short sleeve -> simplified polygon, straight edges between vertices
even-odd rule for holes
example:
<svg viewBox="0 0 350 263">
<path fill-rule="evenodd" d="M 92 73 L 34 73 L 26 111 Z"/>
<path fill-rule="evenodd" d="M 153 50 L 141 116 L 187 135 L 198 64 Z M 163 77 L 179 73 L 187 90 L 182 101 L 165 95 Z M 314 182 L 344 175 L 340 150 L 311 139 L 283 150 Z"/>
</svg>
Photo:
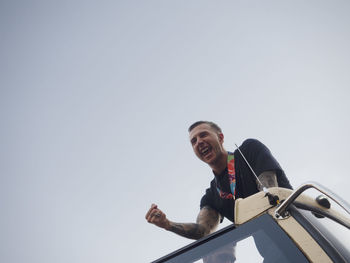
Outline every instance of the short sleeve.
<svg viewBox="0 0 350 263">
<path fill-rule="evenodd" d="M 212 193 L 210 188 L 209 188 L 205 190 L 207 191 L 206 192 L 201 199 L 200 204 L 200 208 L 201 210 L 204 206 L 208 206 L 213 207 L 213 201 L 212 203 L 213 198 Z"/>
<path fill-rule="evenodd" d="M 206 206 L 208 206 L 213 209 L 217 211 L 219 213 L 220 217 L 220 223 L 222 223 L 224 218 L 224 216 L 214 207 L 216 207 L 214 203 L 214 197 L 211 189 L 209 188 L 205 190 L 207 191 L 206 192 L 201 199 L 200 204 L 200 209 L 201 209 Z"/>
<path fill-rule="evenodd" d="M 288 188 L 292 188 L 280 165 L 277 161 L 273 156 L 268 148 L 264 144 L 259 141 L 255 139 L 247 139 L 242 145 L 242 152 L 245 154 L 248 161 L 254 170 L 257 176 L 266 171 L 275 171 L 276 173 L 279 186 Z"/>
<path fill-rule="evenodd" d="M 264 144 L 257 140 L 253 139 L 246 140 L 247 144 L 247 150 L 249 158 L 249 161 L 254 168 L 257 175 L 259 175 L 264 172 L 266 171 L 275 170 L 282 170 L 281 166 L 279 164 L 275 158 L 272 155 L 270 151 Z"/>
</svg>

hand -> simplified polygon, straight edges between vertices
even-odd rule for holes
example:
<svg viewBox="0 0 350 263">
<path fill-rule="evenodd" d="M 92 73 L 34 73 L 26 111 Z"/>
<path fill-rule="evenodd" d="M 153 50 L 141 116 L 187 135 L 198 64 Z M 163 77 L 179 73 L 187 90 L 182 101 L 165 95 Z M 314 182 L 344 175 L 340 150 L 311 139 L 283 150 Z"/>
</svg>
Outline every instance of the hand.
<svg viewBox="0 0 350 263">
<path fill-rule="evenodd" d="M 152 204 L 145 217 L 148 222 L 153 224 L 157 226 L 168 230 L 170 226 L 170 223 L 165 214 L 159 209 L 158 208 L 156 204 Z"/>
</svg>

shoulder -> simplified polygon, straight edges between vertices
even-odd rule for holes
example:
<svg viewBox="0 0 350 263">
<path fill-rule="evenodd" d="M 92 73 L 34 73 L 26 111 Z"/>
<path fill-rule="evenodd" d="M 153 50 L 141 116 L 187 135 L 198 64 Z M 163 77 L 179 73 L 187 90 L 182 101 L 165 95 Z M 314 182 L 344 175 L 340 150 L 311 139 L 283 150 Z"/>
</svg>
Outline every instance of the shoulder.
<svg viewBox="0 0 350 263">
<path fill-rule="evenodd" d="M 251 138 L 247 138 L 249 139 L 244 140 L 242 144 L 242 146 L 245 146 L 259 144 L 263 144 L 257 139 Z"/>
<path fill-rule="evenodd" d="M 235 152 L 235 159 L 237 156 L 237 163 L 246 158 L 250 164 L 257 169 L 254 171 L 258 174 L 264 171 L 266 171 L 270 169 L 274 170 L 273 167 L 279 167 L 278 163 L 272 155 L 270 151 L 263 143 L 256 139 L 246 139 L 239 148 L 240 152 L 237 149 Z M 241 157 L 241 153 L 243 154 L 242 159 Z"/>
<path fill-rule="evenodd" d="M 255 150 L 265 148 L 267 148 L 263 143 L 256 139 L 250 138 L 244 141 L 240 147 L 243 150 Z"/>
</svg>

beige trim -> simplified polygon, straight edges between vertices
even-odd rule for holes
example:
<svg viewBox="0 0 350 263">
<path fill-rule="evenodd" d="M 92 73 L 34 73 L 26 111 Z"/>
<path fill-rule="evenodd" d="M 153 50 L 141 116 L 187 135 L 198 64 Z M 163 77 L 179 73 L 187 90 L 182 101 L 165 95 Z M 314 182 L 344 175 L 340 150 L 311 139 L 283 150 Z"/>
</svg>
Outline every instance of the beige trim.
<svg viewBox="0 0 350 263">
<path fill-rule="evenodd" d="M 293 217 L 289 217 L 282 220 L 277 220 L 278 225 L 282 228 L 295 243 L 298 247 L 311 262 L 324 263 L 333 262 L 324 251 L 312 237 L 308 233 Z M 273 217 L 275 209 L 270 209 L 269 214 Z"/>
<path fill-rule="evenodd" d="M 240 198 L 235 201 L 235 208 L 234 212 L 235 216 L 234 221 L 236 225 L 240 225 L 260 215 L 265 212 L 273 206 L 269 202 L 268 197 L 265 197 L 265 192 L 260 192 L 253 195 L 243 199 Z M 279 196 L 279 199 L 282 200 L 286 199 L 292 192 L 292 190 L 283 188 L 274 187 L 268 189 L 271 194 Z"/>
<path fill-rule="evenodd" d="M 268 213 L 278 224 L 295 243 L 298 247 L 308 259 L 310 261 L 320 263 L 327 262 L 332 262 L 330 258 L 318 244 L 309 234 L 294 218 L 290 216 L 284 219 L 275 219 L 275 212 L 276 208 L 269 204 L 268 198 L 263 191 L 258 193 L 243 199 L 237 199 L 235 203 L 235 210 L 234 208 L 235 216 L 235 224 L 238 226 L 263 214 Z M 340 213 L 333 208 L 327 209 L 321 206 L 312 198 L 302 193 L 296 200 L 297 201 L 312 206 L 316 207 L 346 222 L 350 222 L 350 218 L 347 216 Z M 274 187 L 269 189 L 270 193 L 278 196 L 280 200 L 285 200 L 292 192 L 292 190 L 283 188 Z"/>
<path fill-rule="evenodd" d="M 328 209 L 321 206 L 314 200 L 316 199 L 311 197 L 304 194 L 303 194 L 299 196 L 295 201 L 311 206 L 316 207 L 322 210 L 327 214 L 331 215 L 340 220 L 343 221 L 349 225 L 350 225 L 350 218 L 348 214 L 346 214 L 345 209 L 342 214 L 338 209 L 336 209 L 340 207 L 335 203 L 333 203 L 331 207 Z M 332 204 L 332 200 L 330 200 L 331 202 Z"/>
<path fill-rule="evenodd" d="M 258 193 L 243 199 L 240 198 L 236 200 L 234 209 L 235 213 L 234 221 L 236 225 L 242 224 L 260 215 L 265 212 L 272 207 L 269 203 L 267 196 L 266 198 L 264 192 L 258 192 Z M 301 194 L 295 201 L 311 206 L 316 207 L 333 216 L 343 221 L 348 223 L 350 226 L 350 218 L 347 214 L 341 213 L 332 207 L 328 209 L 321 206 L 315 201 L 315 199 L 305 194 Z M 268 189 L 271 194 L 279 196 L 279 200 L 285 200 L 292 192 L 292 190 L 284 188 L 274 187 Z"/>
</svg>

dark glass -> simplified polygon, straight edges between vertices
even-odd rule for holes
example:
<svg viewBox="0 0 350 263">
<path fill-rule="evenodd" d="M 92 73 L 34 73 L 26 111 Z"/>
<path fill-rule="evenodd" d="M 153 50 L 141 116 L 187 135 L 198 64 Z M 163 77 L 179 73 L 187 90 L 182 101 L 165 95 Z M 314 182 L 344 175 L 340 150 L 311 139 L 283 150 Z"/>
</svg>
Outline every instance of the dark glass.
<svg viewBox="0 0 350 263">
<path fill-rule="evenodd" d="M 206 263 L 249 262 L 247 258 L 254 252 L 259 256 L 260 260 L 266 263 L 281 262 L 298 262 L 302 263 L 308 261 L 302 253 L 285 233 L 270 216 L 266 214 L 260 217 L 250 221 L 234 229 L 232 225 L 208 237 L 194 243 L 184 248 L 154 262 L 155 263 L 165 262 L 170 263 L 194 263 L 201 262 Z M 240 246 L 240 242 L 244 242 L 249 239 L 254 239 L 253 246 L 249 249 L 238 249 L 235 254 L 235 248 Z"/>
<path fill-rule="evenodd" d="M 343 225 L 332 218 L 329 218 L 329 213 L 323 213 L 315 214 L 313 207 L 309 207 L 304 205 L 296 204 L 296 206 L 291 206 L 290 211 L 292 215 L 309 233 L 331 258 L 333 262 L 350 262 L 350 230 Z"/>
</svg>

